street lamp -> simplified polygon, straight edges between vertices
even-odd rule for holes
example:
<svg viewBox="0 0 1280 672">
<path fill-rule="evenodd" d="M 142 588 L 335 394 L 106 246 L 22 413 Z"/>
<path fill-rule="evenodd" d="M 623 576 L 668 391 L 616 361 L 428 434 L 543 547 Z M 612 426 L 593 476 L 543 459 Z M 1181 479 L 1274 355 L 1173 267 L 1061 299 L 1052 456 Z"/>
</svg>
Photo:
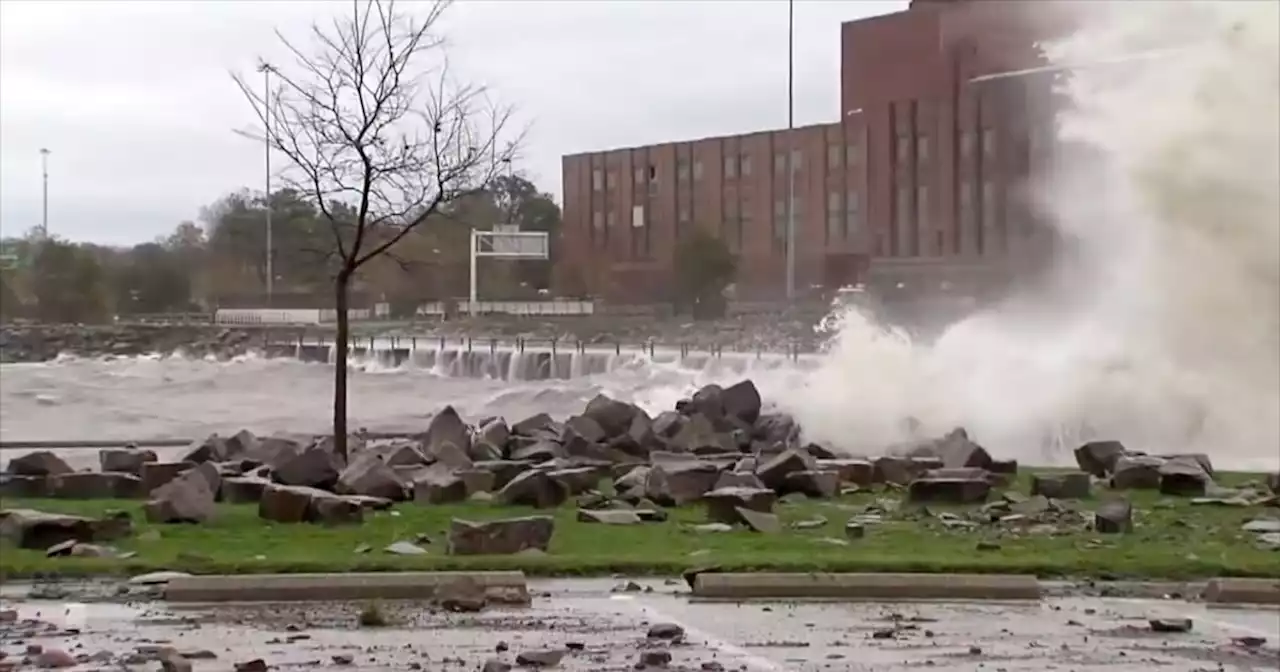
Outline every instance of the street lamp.
<svg viewBox="0 0 1280 672">
<path fill-rule="evenodd" d="M 786 168 L 788 173 L 786 249 L 786 297 L 789 303 L 795 300 L 795 262 L 796 225 L 794 208 L 795 192 L 795 168 L 793 164 L 795 151 L 794 124 L 794 0 L 788 0 L 788 68 L 787 85 L 788 107 L 788 134 Z"/>
<path fill-rule="evenodd" d="M 51 152 L 46 148 L 41 148 L 39 151 L 41 155 L 42 171 L 42 210 L 41 239 L 48 239 L 48 157 Z"/>
<path fill-rule="evenodd" d="M 270 83 L 269 78 L 274 67 L 264 61 L 259 64 L 257 71 L 263 74 L 264 87 L 263 92 L 264 144 L 264 154 L 266 227 L 266 290 L 268 307 L 273 306 L 274 282 L 272 201 L 271 194 L 271 167 L 270 162 L 271 146 L 271 112 Z"/>
</svg>

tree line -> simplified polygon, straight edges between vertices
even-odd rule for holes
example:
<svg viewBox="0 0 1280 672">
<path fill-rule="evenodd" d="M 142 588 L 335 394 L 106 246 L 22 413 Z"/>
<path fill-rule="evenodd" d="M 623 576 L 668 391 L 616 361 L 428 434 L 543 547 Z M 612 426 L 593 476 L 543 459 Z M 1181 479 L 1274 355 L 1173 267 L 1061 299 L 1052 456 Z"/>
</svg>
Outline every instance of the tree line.
<svg viewBox="0 0 1280 672">
<path fill-rule="evenodd" d="M 98 323 L 150 314 L 212 311 L 220 307 L 261 307 L 267 303 L 267 211 L 270 207 L 272 223 L 271 267 L 274 279 L 271 303 L 277 307 L 333 307 L 334 243 L 330 222 L 306 195 L 289 188 L 265 196 L 245 190 L 231 193 L 202 209 L 197 221 L 181 222 L 169 235 L 130 247 L 113 247 L 40 236 L 35 230 L 23 237 L 0 239 L 0 317 L 68 323 Z M 371 260 L 357 272 L 352 288 L 355 308 L 385 301 L 396 315 L 409 315 L 423 302 L 454 299 L 468 295 L 469 231 L 473 228 L 489 229 L 496 224 L 518 225 L 521 230 L 547 232 L 552 243 L 550 260 L 481 260 L 480 287 L 481 295 L 515 299 L 534 299 L 549 286 L 562 213 L 552 197 L 519 175 L 499 175 L 484 189 L 448 204 L 398 242 L 393 251 Z M 351 207 L 336 203 L 334 217 L 355 219 Z"/>
</svg>

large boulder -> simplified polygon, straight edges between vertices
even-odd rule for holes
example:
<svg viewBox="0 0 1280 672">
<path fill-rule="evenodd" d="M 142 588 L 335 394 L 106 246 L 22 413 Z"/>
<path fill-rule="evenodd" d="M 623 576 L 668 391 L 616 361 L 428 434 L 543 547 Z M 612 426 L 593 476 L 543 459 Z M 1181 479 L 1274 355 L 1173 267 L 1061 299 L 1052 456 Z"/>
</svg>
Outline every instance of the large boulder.
<svg viewBox="0 0 1280 672">
<path fill-rule="evenodd" d="M 110 448 L 99 451 L 99 460 L 101 471 L 106 472 L 118 472 L 140 476 L 143 464 L 150 462 L 156 462 L 158 458 L 154 451 L 134 448 Z"/>
<path fill-rule="evenodd" d="M 213 519 L 217 513 L 215 501 L 216 488 L 212 486 L 206 469 L 194 468 L 183 473 L 151 493 L 149 501 L 144 505 L 144 513 L 149 523 L 202 523 Z"/>
<path fill-rule="evenodd" d="M 772 513 L 778 495 L 773 490 L 762 488 L 736 487 L 724 487 L 706 493 L 702 498 L 707 510 L 707 516 L 710 521 L 733 525 L 749 523 L 741 513 L 741 509 L 766 513 Z"/>
<path fill-rule="evenodd" d="M 661 506 L 679 506 L 697 501 L 713 488 L 717 481 L 721 470 L 716 464 L 695 459 L 662 462 L 651 467 L 645 476 L 644 487 L 644 495 Z"/>
<path fill-rule="evenodd" d="M 1192 457 L 1178 457 L 1165 461 L 1159 468 L 1159 489 L 1162 494 L 1176 496 L 1204 497 L 1213 484 L 1213 480 L 1200 462 Z"/>
<path fill-rule="evenodd" d="M 42 550 L 69 541 L 84 543 L 111 541 L 127 537 L 133 534 L 132 520 L 126 512 L 113 513 L 99 519 L 25 509 L 0 510 L 0 540 L 20 548 Z"/>
<path fill-rule="evenodd" d="M 274 479 L 284 485 L 311 487 L 323 489 L 332 489 L 337 482 L 344 466 L 340 457 L 327 446 L 321 445 L 314 445 L 297 454 L 283 459 L 273 470 Z"/>
<path fill-rule="evenodd" d="M 633 419 L 639 410 L 632 404 L 615 400 L 603 394 L 599 394 L 588 403 L 582 415 L 595 421 L 609 438 L 625 434 L 630 427 Z"/>
<path fill-rule="evenodd" d="M 471 430 L 452 406 L 448 405 L 432 418 L 423 437 L 424 450 L 427 456 L 439 460 L 447 457 L 451 462 L 456 460 L 458 451 L 465 457 L 471 446 Z M 446 445 L 454 447 L 447 455 L 441 455 L 442 451 L 449 451 Z"/>
<path fill-rule="evenodd" d="M 423 470 L 416 475 L 413 484 L 413 502 L 420 504 L 444 504 L 465 501 L 470 494 L 467 481 L 457 473 L 441 465 L 437 465 Z M 491 472 L 480 471 L 487 474 Z"/>
<path fill-rule="evenodd" d="M 546 552 L 554 531 L 554 519 L 546 515 L 485 521 L 481 522 L 453 519 L 450 528 L 448 542 L 448 552 L 452 555 L 492 555 L 513 554 L 532 549 Z"/>
<path fill-rule="evenodd" d="M 144 493 L 150 493 L 172 480 L 179 474 L 189 470 L 195 466 L 194 462 L 180 461 L 178 462 L 146 462 L 141 465 L 141 477 L 142 483 L 141 488 Z"/>
<path fill-rule="evenodd" d="M 340 474 L 336 489 L 340 493 L 364 495 L 384 498 L 396 501 L 404 500 L 406 487 L 395 470 L 384 462 L 379 455 L 367 451 L 353 460 Z"/>
<path fill-rule="evenodd" d="M 757 467 L 756 474 L 766 486 L 780 492 L 786 492 L 788 475 L 795 472 L 817 470 L 817 460 L 802 450 L 788 449 L 764 461 Z"/>
<path fill-rule="evenodd" d="M 991 491 L 991 481 L 980 475 L 940 475 L 938 476 L 926 476 L 913 480 L 908 487 L 907 500 L 914 503 L 936 503 L 967 504 L 982 503 L 986 501 Z"/>
<path fill-rule="evenodd" d="M 509 482 L 496 494 L 495 501 L 504 505 L 518 505 L 539 508 L 554 508 L 564 503 L 569 494 L 563 484 L 551 477 L 547 472 L 539 470 L 529 470 L 518 475 Z"/>
<path fill-rule="evenodd" d="M 141 478 L 130 473 L 110 472 L 76 472 L 49 477 L 47 481 L 48 494 L 56 498 L 81 500 L 100 499 L 128 499 L 137 498 L 146 494 L 142 489 Z"/>
<path fill-rule="evenodd" d="M 1088 473 L 1097 478 L 1105 478 L 1112 473 L 1118 460 L 1128 452 L 1121 442 L 1112 440 L 1090 441 L 1075 449 L 1074 456 L 1081 471 Z"/>
<path fill-rule="evenodd" d="M 721 397 L 723 411 L 726 415 L 736 418 L 749 426 L 754 425 L 760 416 L 762 405 L 761 396 L 753 381 L 746 379 L 723 390 Z"/>
<path fill-rule="evenodd" d="M 74 471 L 62 458 L 50 451 L 43 450 L 32 452 L 12 458 L 7 465 L 7 471 L 12 474 L 26 476 L 50 476 L 70 473 Z"/>
<path fill-rule="evenodd" d="M 1113 472 L 1111 476 L 1111 487 L 1118 490 L 1135 489 L 1159 489 L 1161 480 L 1161 468 L 1166 462 L 1161 458 L 1139 455 L 1126 455 L 1118 458 L 1114 464 Z"/>
</svg>

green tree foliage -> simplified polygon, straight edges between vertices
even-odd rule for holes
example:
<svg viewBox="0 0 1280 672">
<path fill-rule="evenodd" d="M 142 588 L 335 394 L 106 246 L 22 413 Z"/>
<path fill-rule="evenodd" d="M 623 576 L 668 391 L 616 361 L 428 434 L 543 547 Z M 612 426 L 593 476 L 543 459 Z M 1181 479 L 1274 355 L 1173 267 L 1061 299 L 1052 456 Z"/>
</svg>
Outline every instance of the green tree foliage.
<svg viewBox="0 0 1280 672">
<path fill-rule="evenodd" d="M 191 310 L 191 294 L 192 274 L 179 255 L 158 243 L 145 243 L 134 247 L 118 257 L 112 272 L 115 305 L 118 313 L 122 315 L 174 312 L 186 312 Z"/>
<path fill-rule="evenodd" d="M 707 319 L 723 316 L 726 305 L 724 291 L 733 281 L 737 273 L 736 259 L 722 240 L 700 228 L 696 229 L 679 241 L 675 251 L 674 287 L 677 311 L 691 313 L 695 319 Z"/>
<path fill-rule="evenodd" d="M 42 321 L 65 323 L 98 323 L 107 321 L 112 317 L 107 273 L 91 249 L 58 239 L 49 239 L 37 243 L 30 270 L 30 286 L 34 301 L 34 315 Z"/>
</svg>

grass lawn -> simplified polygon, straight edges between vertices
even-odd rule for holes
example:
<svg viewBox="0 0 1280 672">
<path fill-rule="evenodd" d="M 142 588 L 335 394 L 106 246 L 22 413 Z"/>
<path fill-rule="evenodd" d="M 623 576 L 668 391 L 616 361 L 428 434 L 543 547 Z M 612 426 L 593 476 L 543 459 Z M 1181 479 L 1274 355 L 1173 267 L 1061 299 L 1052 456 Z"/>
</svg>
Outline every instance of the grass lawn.
<svg viewBox="0 0 1280 672">
<path fill-rule="evenodd" d="M 832 500 L 780 503 L 776 510 L 785 524 L 823 517 L 828 523 L 809 529 L 787 529 L 773 536 L 746 531 L 708 532 L 690 529 L 706 520 L 701 506 L 671 510 L 668 522 L 625 527 L 579 523 L 571 505 L 552 512 L 500 507 L 485 503 L 438 506 L 396 505 L 394 512 L 368 513 L 362 526 L 338 527 L 273 524 L 259 519 L 254 505 L 222 505 L 217 521 L 201 525 L 151 525 L 144 522 L 139 501 L 5 500 L 2 506 L 97 516 L 109 509 L 127 510 L 134 516 L 136 536 L 111 545 L 137 554 L 130 559 L 46 557 L 44 552 L 7 548 L 0 552 L 0 575 L 13 578 L 42 574 L 77 575 L 131 573 L 162 569 L 209 573 L 237 573 L 462 569 L 520 569 L 535 575 L 675 574 L 689 567 L 714 565 L 726 570 L 1030 573 L 1045 577 L 1155 578 L 1176 579 L 1218 576 L 1280 577 L 1280 552 L 1259 549 L 1240 525 L 1256 517 L 1280 513 L 1275 508 L 1203 506 L 1149 492 L 1132 492 L 1136 529 L 1128 535 L 1102 535 L 1089 531 L 1035 532 L 988 524 L 972 530 L 949 531 L 935 515 L 944 507 L 891 507 L 899 492 L 877 490 Z M 445 551 L 450 518 L 477 520 L 539 514 L 555 515 L 557 523 L 550 551 L 544 555 L 450 557 Z M 830 540 L 843 539 L 845 522 L 871 505 L 891 503 L 882 523 L 865 525 L 865 537 L 841 545 Z M 382 550 L 395 541 L 412 541 L 427 534 L 427 556 L 395 556 Z M 1218 475 L 1223 486 L 1258 479 L 1255 475 Z M 1026 493 L 1029 480 L 1024 474 L 1011 489 Z M 1093 510 L 1096 500 L 1075 503 L 1083 511 Z M 978 551 L 979 541 L 994 542 L 996 547 Z M 355 552 L 362 544 L 373 548 L 367 553 Z"/>
</svg>

